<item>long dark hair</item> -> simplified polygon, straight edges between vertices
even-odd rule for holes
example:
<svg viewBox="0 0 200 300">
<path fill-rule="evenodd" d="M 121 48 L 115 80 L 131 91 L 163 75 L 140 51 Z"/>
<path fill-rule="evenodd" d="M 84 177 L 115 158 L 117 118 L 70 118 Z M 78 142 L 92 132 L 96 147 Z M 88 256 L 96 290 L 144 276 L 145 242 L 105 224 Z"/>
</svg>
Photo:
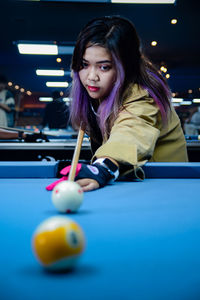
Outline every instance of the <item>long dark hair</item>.
<svg viewBox="0 0 200 300">
<path fill-rule="evenodd" d="M 104 47 L 110 51 L 114 63 L 117 70 L 117 80 L 115 85 L 109 96 L 101 103 L 98 109 L 99 124 L 102 135 L 109 134 L 109 121 L 115 119 L 123 102 L 122 94 L 130 83 L 136 83 L 148 91 L 149 95 L 153 98 L 160 110 L 163 120 L 166 120 L 170 105 L 171 92 L 166 82 L 162 76 L 153 65 L 142 53 L 140 46 L 140 41 L 134 26 L 128 19 L 118 16 L 106 16 L 99 18 L 95 18 L 88 23 L 79 34 L 72 58 L 71 68 L 73 72 L 73 81 L 71 94 L 72 98 L 71 113 L 71 122 L 75 127 L 79 127 L 82 121 L 90 132 L 91 126 L 88 121 L 89 103 L 90 99 L 86 91 L 80 82 L 79 73 L 82 67 L 82 59 L 85 51 L 88 44 L 93 45 L 98 45 Z"/>
</svg>

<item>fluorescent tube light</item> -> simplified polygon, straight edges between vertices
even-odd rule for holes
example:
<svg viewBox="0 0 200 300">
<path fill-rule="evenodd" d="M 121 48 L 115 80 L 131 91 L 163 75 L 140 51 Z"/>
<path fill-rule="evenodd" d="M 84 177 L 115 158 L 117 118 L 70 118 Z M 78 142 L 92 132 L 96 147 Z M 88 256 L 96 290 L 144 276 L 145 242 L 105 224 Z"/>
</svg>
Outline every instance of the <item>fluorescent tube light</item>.
<svg viewBox="0 0 200 300">
<path fill-rule="evenodd" d="M 68 85 L 68 82 L 46 82 L 46 86 L 49 87 L 68 87 L 69 83 Z"/>
<path fill-rule="evenodd" d="M 39 101 L 44 102 L 52 102 L 53 100 L 53 98 L 51 97 L 39 97 Z M 63 100 L 65 102 L 70 103 L 71 99 L 68 97 L 64 97 Z"/>
<path fill-rule="evenodd" d="M 51 97 L 39 97 L 39 101 L 44 102 L 49 102 L 53 101 L 53 98 Z"/>
<path fill-rule="evenodd" d="M 57 54 L 64 55 L 72 55 L 74 50 L 74 46 L 67 46 L 57 45 L 49 43 L 41 42 L 33 43 L 35 42 L 18 41 L 16 43 L 20 54 L 26 54 L 53 55 L 59 55 Z"/>
<path fill-rule="evenodd" d="M 63 100 L 64 102 L 69 103 L 71 102 L 71 99 L 68 97 L 64 97 Z"/>
<path fill-rule="evenodd" d="M 192 103 L 192 101 L 184 101 L 180 103 L 182 104 L 180 105 L 191 105 Z"/>
<path fill-rule="evenodd" d="M 106 3 L 111 1 L 107 0 L 69 0 L 71 1 L 67 0 L 27 0 L 30 1 L 36 1 L 47 2 L 45 1 L 52 2 L 84 2 L 82 3 L 87 2 L 102 3 Z"/>
<path fill-rule="evenodd" d="M 175 103 L 181 103 L 183 100 L 183 98 L 172 98 L 172 102 Z"/>
<path fill-rule="evenodd" d="M 20 54 L 29 54 L 46 55 L 57 55 L 58 53 L 58 46 L 56 45 L 38 44 L 20 44 L 20 42 L 17 46 Z"/>
<path fill-rule="evenodd" d="M 111 3 L 119 3 L 123 4 L 124 3 L 139 4 L 174 4 L 176 0 L 111 0 Z"/>
<path fill-rule="evenodd" d="M 64 70 L 47 70 L 37 69 L 36 72 L 37 75 L 40 76 L 64 76 Z"/>
<path fill-rule="evenodd" d="M 200 103 L 200 99 L 196 98 L 197 99 L 193 99 L 193 103 Z"/>
</svg>

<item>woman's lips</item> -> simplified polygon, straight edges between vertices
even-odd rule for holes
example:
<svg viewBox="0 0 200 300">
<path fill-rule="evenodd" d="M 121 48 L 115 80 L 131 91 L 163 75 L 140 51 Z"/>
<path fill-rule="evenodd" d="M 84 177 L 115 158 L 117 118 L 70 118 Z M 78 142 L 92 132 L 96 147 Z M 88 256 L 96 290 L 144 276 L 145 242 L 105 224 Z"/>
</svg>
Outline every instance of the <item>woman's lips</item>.
<svg viewBox="0 0 200 300">
<path fill-rule="evenodd" d="M 92 92 L 97 92 L 100 88 L 99 87 L 89 86 L 88 85 L 88 89 Z"/>
</svg>

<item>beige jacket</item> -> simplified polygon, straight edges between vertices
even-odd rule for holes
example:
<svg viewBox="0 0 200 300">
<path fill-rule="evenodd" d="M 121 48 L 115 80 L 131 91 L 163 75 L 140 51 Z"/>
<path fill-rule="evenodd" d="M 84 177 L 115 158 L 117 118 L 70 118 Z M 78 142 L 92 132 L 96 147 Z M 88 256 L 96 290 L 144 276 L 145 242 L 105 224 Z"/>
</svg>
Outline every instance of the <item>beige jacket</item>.
<svg viewBox="0 0 200 300">
<path fill-rule="evenodd" d="M 120 165 L 122 164 L 136 166 L 143 165 L 146 161 L 163 162 L 184 162 L 188 161 L 187 154 L 186 143 L 179 119 L 173 107 L 171 109 L 167 124 L 164 127 L 161 121 L 161 114 L 153 99 L 149 97 L 148 92 L 135 84 L 131 88 L 126 94 L 123 104 L 125 109 L 122 110 L 115 121 L 108 139 L 105 138 L 102 145 L 96 151 L 92 161 L 100 157 L 110 157 L 117 161 Z"/>
</svg>

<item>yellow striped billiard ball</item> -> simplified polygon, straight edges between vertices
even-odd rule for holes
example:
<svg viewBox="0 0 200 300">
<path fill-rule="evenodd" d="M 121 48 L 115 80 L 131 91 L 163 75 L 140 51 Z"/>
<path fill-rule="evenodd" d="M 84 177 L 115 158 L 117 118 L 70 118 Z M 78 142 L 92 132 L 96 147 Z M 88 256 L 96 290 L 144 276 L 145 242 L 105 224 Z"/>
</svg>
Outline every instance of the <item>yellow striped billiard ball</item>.
<svg viewBox="0 0 200 300">
<path fill-rule="evenodd" d="M 36 229 L 33 235 L 32 240 L 32 248 L 35 255 L 40 264 L 46 269 L 54 271 L 67 270 L 73 268 L 76 264 L 84 249 L 85 245 L 85 239 L 84 234 L 80 226 L 70 218 L 63 216 L 55 216 L 47 219 L 40 224 Z"/>
</svg>

